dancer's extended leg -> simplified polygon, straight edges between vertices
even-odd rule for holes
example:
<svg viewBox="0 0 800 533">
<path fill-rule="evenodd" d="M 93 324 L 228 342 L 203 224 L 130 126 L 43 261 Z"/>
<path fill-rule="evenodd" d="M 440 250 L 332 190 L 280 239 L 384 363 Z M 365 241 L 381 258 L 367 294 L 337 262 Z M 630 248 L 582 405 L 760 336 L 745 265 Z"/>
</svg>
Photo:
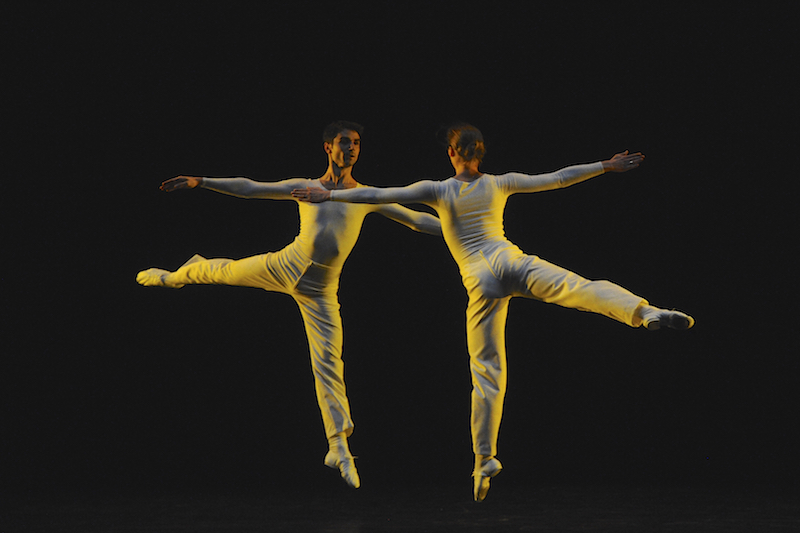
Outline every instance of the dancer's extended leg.
<svg viewBox="0 0 800 533">
<path fill-rule="evenodd" d="M 518 260 L 524 272 L 526 294 L 520 295 L 570 308 L 597 313 L 637 328 L 642 322 L 636 311 L 640 305 L 647 305 L 647 300 L 607 280 L 588 280 L 575 273 L 534 256 L 524 256 Z"/>
<path fill-rule="evenodd" d="M 661 309 L 650 305 L 647 301 L 616 284 L 605 280 L 588 280 L 570 271 L 534 256 L 523 256 L 516 259 L 516 268 L 522 268 L 525 274 L 527 295 L 524 291 L 521 295 L 566 307 L 598 313 L 634 327 L 644 326 L 649 330 L 656 330 L 665 327 L 687 330 L 694 325 L 694 318 L 678 311 Z"/>
<path fill-rule="evenodd" d="M 290 287 L 297 278 L 297 272 L 276 272 L 268 266 L 268 261 L 273 254 L 264 254 L 237 260 L 224 258 L 206 259 L 199 255 L 195 255 L 174 272 L 153 268 L 140 272 L 137 276 L 137 280 L 140 284 L 148 286 L 160 286 L 172 288 L 179 288 L 189 284 L 211 284 L 250 287 L 260 288 L 278 292 L 286 292 L 285 287 L 288 283 Z"/>
</svg>

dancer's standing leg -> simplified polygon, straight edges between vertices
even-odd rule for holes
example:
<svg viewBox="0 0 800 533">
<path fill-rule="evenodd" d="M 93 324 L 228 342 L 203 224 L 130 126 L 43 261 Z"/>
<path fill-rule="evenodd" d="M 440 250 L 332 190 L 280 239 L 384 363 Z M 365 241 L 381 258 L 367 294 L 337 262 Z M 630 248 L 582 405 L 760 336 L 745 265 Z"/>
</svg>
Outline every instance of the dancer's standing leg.
<svg viewBox="0 0 800 533">
<path fill-rule="evenodd" d="M 292 295 L 298 305 L 303 319 L 308 341 L 316 394 L 329 444 L 329 450 L 324 459 L 325 465 L 339 470 L 342 477 L 352 488 L 359 488 L 360 481 L 347 440 L 354 428 L 344 379 L 343 346 L 343 328 L 337 293 L 339 284 L 340 270 L 311 262 L 292 291 Z"/>
<path fill-rule="evenodd" d="M 488 492 L 490 479 L 499 473 L 503 467 L 495 457 L 497 450 L 497 443 L 507 382 L 506 352 L 505 345 L 505 330 L 510 297 L 498 298 L 487 298 L 476 289 L 469 293 L 469 301 L 467 311 L 467 339 L 472 380 L 471 407 L 471 427 L 475 465 L 473 473 L 474 481 L 474 496 L 477 501 L 482 501 Z"/>
</svg>

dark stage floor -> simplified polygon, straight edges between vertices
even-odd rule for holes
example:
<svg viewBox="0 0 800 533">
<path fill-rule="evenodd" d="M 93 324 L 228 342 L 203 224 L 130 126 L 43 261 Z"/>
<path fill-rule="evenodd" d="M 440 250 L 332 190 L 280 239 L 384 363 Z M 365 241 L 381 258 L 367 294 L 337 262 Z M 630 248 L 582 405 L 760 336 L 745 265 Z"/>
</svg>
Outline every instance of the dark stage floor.
<svg viewBox="0 0 800 533">
<path fill-rule="evenodd" d="M 272 488 L 250 491 L 205 490 L 140 493 L 133 495 L 67 495 L 36 497 L 30 494 L 4 503 L 14 505 L 4 511 L 0 528 L 3 533 L 22 532 L 304 532 L 383 532 L 533 531 L 537 532 L 594 531 L 727 532 L 800 531 L 800 501 L 797 490 L 775 487 L 650 487 L 627 485 L 505 487 L 498 482 L 485 502 L 478 504 L 470 501 L 468 481 L 465 487 L 426 487 L 415 492 L 410 489 L 368 489 L 307 492 L 294 489 L 282 494 Z"/>
</svg>

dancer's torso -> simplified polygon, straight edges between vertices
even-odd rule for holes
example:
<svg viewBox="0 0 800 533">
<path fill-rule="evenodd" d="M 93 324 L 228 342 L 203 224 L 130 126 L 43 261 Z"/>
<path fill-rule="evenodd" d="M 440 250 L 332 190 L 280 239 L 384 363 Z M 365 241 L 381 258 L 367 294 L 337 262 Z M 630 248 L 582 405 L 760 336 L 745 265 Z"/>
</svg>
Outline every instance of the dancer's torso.
<svg viewBox="0 0 800 533">
<path fill-rule="evenodd" d="M 441 220 L 443 235 L 452 255 L 460 267 L 479 258 L 481 252 L 485 255 L 491 254 L 498 250 L 516 246 L 507 239 L 504 232 L 503 215 L 508 196 L 498 185 L 497 176 L 486 174 L 469 183 L 450 178 L 437 184 L 437 203 L 435 207 Z"/>
<path fill-rule="evenodd" d="M 300 230 L 291 247 L 296 247 L 298 251 L 317 263 L 340 269 L 356 244 L 366 215 L 376 210 L 380 206 L 365 204 L 352 204 L 336 202 L 325 202 L 317 204 L 302 202 L 298 202 L 300 221 Z M 309 187 L 322 187 L 318 179 L 309 179 Z"/>
</svg>

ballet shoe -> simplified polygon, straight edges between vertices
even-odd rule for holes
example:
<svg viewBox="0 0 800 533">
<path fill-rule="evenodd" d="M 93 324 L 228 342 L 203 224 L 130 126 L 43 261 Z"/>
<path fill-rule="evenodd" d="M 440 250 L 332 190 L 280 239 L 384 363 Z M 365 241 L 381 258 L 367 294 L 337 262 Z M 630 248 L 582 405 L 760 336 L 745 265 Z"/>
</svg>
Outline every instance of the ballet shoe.
<svg viewBox="0 0 800 533">
<path fill-rule="evenodd" d="M 136 281 L 143 286 L 164 286 L 163 275 L 170 273 L 166 270 L 155 268 L 151 268 L 147 270 L 137 273 Z"/>
<path fill-rule="evenodd" d="M 324 464 L 330 468 L 339 470 L 342 478 L 348 486 L 354 489 L 360 488 L 360 480 L 354 462 L 355 457 L 349 454 L 341 455 L 333 450 L 329 450 L 324 459 Z"/>
<path fill-rule="evenodd" d="M 694 326 L 695 320 L 690 316 L 684 313 L 674 310 L 667 310 L 659 309 L 658 311 L 647 316 L 643 319 L 643 323 L 647 330 L 654 331 L 664 328 L 669 328 L 677 330 L 687 330 Z"/>
<path fill-rule="evenodd" d="M 499 474 L 503 467 L 499 460 L 493 457 L 483 459 L 480 467 L 476 467 L 472 474 L 474 485 L 474 500 L 481 503 L 487 495 L 490 487 L 490 482 L 492 478 Z"/>
<path fill-rule="evenodd" d="M 164 287 L 175 288 L 180 288 L 184 286 L 183 284 L 173 285 L 167 284 L 164 280 L 166 275 L 170 274 L 171 272 L 162 269 L 154 268 L 147 269 L 149 270 L 142 271 L 137 274 L 136 281 L 144 286 Z"/>
</svg>

